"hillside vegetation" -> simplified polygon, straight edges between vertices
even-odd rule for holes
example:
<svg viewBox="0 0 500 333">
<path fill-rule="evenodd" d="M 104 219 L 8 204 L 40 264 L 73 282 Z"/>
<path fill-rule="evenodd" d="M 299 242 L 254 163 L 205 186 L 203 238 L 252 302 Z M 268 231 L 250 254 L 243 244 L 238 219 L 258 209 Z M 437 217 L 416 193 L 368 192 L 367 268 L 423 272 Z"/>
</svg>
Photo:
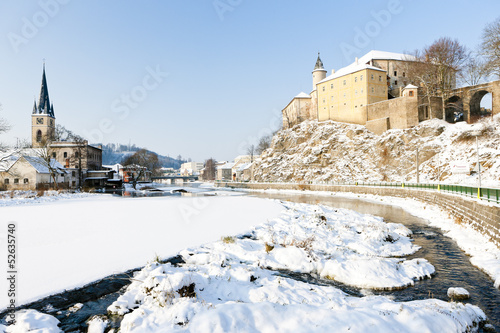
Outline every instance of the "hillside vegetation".
<svg viewBox="0 0 500 333">
<path fill-rule="evenodd" d="M 292 181 L 296 182 L 309 181 L 357 181 L 416 182 L 416 152 L 418 147 L 420 167 L 420 182 L 441 182 L 472 185 L 477 185 L 477 175 L 452 174 L 452 165 L 458 161 L 469 166 L 472 172 L 476 166 L 477 157 L 475 133 L 479 132 L 479 151 L 481 167 L 482 186 L 500 187 L 500 115 L 473 124 L 461 123 L 452 124 L 436 119 L 423 122 L 415 127 L 403 130 L 393 129 L 379 135 L 373 134 L 363 126 L 330 121 L 326 122 L 306 121 L 290 129 L 281 130 L 274 136 L 271 147 L 264 152 L 254 168 L 254 177 L 256 181 Z"/>
</svg>

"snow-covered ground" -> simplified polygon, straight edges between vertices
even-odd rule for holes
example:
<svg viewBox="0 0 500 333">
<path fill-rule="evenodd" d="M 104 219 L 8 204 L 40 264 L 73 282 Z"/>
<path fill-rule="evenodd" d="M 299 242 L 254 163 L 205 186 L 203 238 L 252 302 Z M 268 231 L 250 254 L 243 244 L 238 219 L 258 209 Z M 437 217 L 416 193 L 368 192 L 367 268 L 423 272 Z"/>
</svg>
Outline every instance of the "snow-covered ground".
<svg viewBox="0 0 500 333">
<path fill-rule="evenodd" d="M 477 306 L 433 299 L 405 302 L 396 302 L 387 297 L 369 295 L 361 297 L 348 295 L 334 286 L 310 284 L 274 274 L 277 269 L 306 273 L 365 289 L 384 289 L 410 287 L 416 279 L 431 278 L 435 268 L 424 257 L 407 260 L 403 257 L 418 250 L 409 237 L 412 232 L 401 224 L 385 223 L 381 218 L 324 206 L 289 203 L 239 196 L 177 198 L 163 197 L 126 199 L 104 195 L 72 200 L 61 200 L 45 203 L 10 206 L 0 208 L 7 221 L 17 221 L 19 244 L 19 290 L 21 303 L 65 289 L 78 286 L 112 273 L 147 264 L 133 279 L 125 294 L 119 297 L 107 310 L 124 316 L 119 332 L 256 332 L 325 332 L 334 327 L 339 331 L 362 332 L 464 332 L 472 329 L 486 317 Z M 18 315 L 18 324 L 4 329 L 8 332 L 25 332 L 29 328 L 57 332 L 57 319 L 29 310 Z M 180 253 L 186 263 L 178 266 L 153 261 L 154 256 L 167 257 Z M 88 331 L 103 332 L 106 319 L 94 318 Z M 247 237 L 233 237 L 239 234 Z"/>
<path fill-rule="evenodd" d="M 16 222 L 17 229 L 18 306 L 42 297 L 86 284 L 108 275 L 143 266 L 157 256 L 169 257 L 183 248 L 217 240 L 222 236 L 240 233 L 257 224 L 263 223 L 279 214 L 283 208 L 278 203 L 240 196 L 220 197 L 174 197 L 122 198 L 104 194 L 72 199 L 57 197 L 50 199 L 27 199 L 20 205 L 20 199 L 0 199 L 0 213 L 2 217 L 0 236 L 1 244 L 6 244 L 7 223 Z M 7 307 L 8 298 L 0 297 L 0 309 Z M 0 279 L 0 290 L 6 290 L 7 279 Z M 2 271 L 7 272 L 5 259 L 0 264 Z"/>
</svg>

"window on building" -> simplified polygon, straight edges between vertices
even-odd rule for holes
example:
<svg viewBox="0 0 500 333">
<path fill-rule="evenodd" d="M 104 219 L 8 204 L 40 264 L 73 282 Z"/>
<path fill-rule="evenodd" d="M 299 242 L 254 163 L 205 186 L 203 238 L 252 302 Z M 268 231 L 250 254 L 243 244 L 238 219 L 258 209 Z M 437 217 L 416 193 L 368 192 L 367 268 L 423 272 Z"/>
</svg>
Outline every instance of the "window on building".
<svg viewBox="0 0 500 333">
<path fill-rule="evenodd" d="M 374 80 L 374 76 L 375 75 L 371 74 L 371 80 Z"/>
<path fill-rule="evenodd" d="M 382 80 L 382 76 L 379 76 L 379 82 L 383 81 Z"/>
<path fill-rule="evenodd" d="M 396 80 L 394 81 L 394 85 L 398 86 L 396 85 L 398 85 L 398 81 Z"/>
<path fill-rule="evenodd" d="M 394 76 L 397 77 L 397 71 L 394 71 Z"/>
<path fill-rule="evenodd" d="M 323 103 L 327 102 L 326 101 L 325 97 L 323 100 Z"/>
<path fill-rule="evenodd" d="M 325 86 L 323 86 L 322 89 L 323 93 L 325 90 Z"/>
<path fill-rule="evenodd" d="M 56 152 L 53 152 L 52 154 L 52 158 L 56 158 Z"/>
<path fill-rule="evenodd" d="M 361 94 L 364 92 L 362 88 L 361 90 Z"/>
<path fill-rule="evenodd" d="M 357 82 L 357 77 L 356 78 L 355 76 L 354 81 Z"/>
<path fill-rule="evenodd" d="M 14 179 L 14 184 L 19 184 L 19 179 L 17 178 Z"/>
<path fill-rule="evenodd" d="M 407 85 L 407 81 L 403 81 L 403 85 L 406 86 Z"/>
<path fill-rule="evenodd" d="M 402 76 L 405 77 L 405 72 L 404 73 L 403 71 Z"/>
<path fill-rule="evenodd" d="M 355 89 L 355 95 L 359 94 L 358 93 L 357 89 L 356 91 Z"/>
<path fill-rule="evenodd" d="M 331 101 L 335 100 L 334 99 L 333 95 L 332 97 L 331 95 Z"/>
<path fill-rule="evenodd" d="M 332 90 L 334 86 L 332 82 L 331 87 Z"/>
<path fill-rule="evenodd" d="M 29 179 L 28 178 L 24 178 L 24 184 L 28 184 L 29 183 Z"/>
<path fill-rule="evenodd" d="M 372 93 L 374 93 L 374 87 L 372 87 L 371 90 Z"/>
<path fill-rule="evenodd" d="M 343 85 L 346 85 L 346 80 L 343 80 Z"/>
<path fill-rule="evenodd" d="M 42 140 L 42 134 L 41 130 L 38 130 L 36 136 L 36 140 L 37 142 L 41 142 Z"/>
<path fill-rule="evenodd" d="M 363 75 L 360 75 L 360 81 L 363 81 Z"/>
<path fill-rule="evenodd" d="M 79 157 L 79 153 L 77 152 L 75 152 L 75 158 L 78 158 Z"/>
<path fill-rule="evenodd" d="M 346 93 L 344 93 L 343 97 L 345 98 L 346 97 Z"/>
<path fill-rule="evenodd" d="M 414 92 L 413 91 L 409 91 L 409 96 L 412 97 L 414 96 Z"/>
<path fill-rule="evenodd" d="M 4 180 L 4 184 L 8 185 L 9 183 L 9 178 L 5 178 Z"/>
<path fill-rule="evenodd" d="M 64 158 L 67 158 L 67 152 L 64 152 L 63 155 Z"/>
<path fill-rule="evenodd" d="M 74 171 L 72 171 L 72 176 L 73 178 L 76 177 L 76 172 Z"/>
</svg>

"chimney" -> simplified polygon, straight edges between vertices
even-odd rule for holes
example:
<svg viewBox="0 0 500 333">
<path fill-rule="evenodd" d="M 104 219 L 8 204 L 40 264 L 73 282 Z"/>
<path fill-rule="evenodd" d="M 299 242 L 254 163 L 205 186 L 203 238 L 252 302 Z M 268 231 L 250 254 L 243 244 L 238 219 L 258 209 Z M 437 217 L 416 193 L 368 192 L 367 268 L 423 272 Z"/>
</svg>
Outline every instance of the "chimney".
<svg viewBox="0 0 500 333">
<path fill-rule="evenodd" d="M 356 57 L 355 60 L 355 65 L 358 65 L 358 57 Z"/>
<path fill-rule="evenodd" d="M 335 73 L 335 69 L 332 69 L 331 72 L 331 74 L 334 74 Z"/>
</svg>

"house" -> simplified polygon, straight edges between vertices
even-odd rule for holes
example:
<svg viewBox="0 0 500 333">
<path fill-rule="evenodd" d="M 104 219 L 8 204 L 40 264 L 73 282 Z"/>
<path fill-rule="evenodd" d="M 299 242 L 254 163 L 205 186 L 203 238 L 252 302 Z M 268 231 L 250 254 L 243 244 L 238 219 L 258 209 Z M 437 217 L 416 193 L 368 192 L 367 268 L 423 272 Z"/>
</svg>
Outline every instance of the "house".
<svg viewBox="0 0 500 333">
<path fill-rule="evenodd" d="M 13 155 L 4 159 L 4 163 L 0 167 L 0 187 L 4 190 L 33 190 L 55 188 L 69 188 L 69 176 L 67 171 L 60 163 L 53 159 L 49 163 L 41 157 L 36 157 L 24 155 L 17 156 Z"/>
<path fill-rule="evenodd" d="M 201 169 L 203 169 L 204 165 L 203 163 L 199 162 L 188 162 L 182 164 L 180 170 L 180 175 L 182 176 L 186 176 L 199 175 Z"/>
<path fill-rule="evenodd" d="M 242 182 L 247 182 L 251 180 L 252 178 L 252 164 L 254 163 L 244 163 L 232 169 L 234 174 L 235 174 L 235 181 Z"/>
<path fill-rule="evenodd" d="M 145 167 L 134 164 L 130 165 L 122 166 L 119 171 L 119 173 L 124 183 L 131 183 L 135 181 L 140 182 L 151 182 L 152 172 Z"/>
<path fill-rule="evenodd" d="M 225 163 L 225 164 L 217 166 L 216 180 L 222 181 L 223 180 L 233 180 L 237 177 L 233 173 L 233 168 L 235 164 L 236 163 Z"/>
</svg>

